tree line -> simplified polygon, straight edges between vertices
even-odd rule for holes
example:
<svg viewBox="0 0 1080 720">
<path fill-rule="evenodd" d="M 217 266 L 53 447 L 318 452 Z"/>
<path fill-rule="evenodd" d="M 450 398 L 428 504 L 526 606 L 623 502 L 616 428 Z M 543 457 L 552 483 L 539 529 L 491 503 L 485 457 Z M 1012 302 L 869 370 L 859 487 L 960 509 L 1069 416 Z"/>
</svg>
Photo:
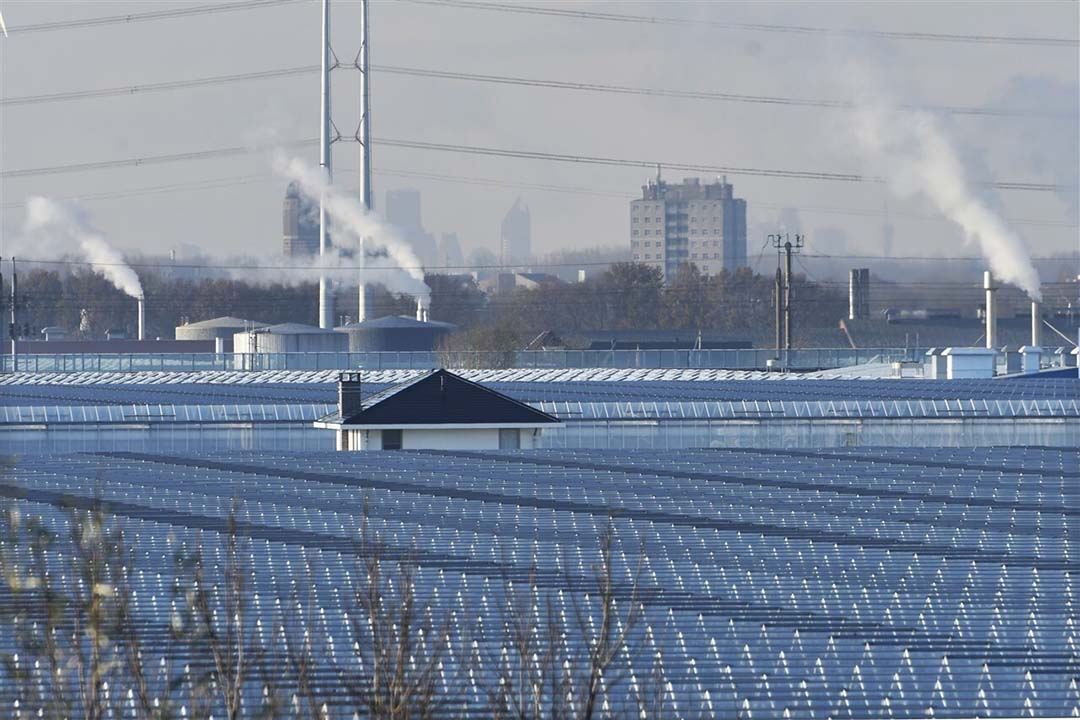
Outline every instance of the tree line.
<svg viewBox="0 0 1080 720">
<path fill-rule="evenodd" d="M 645 330 L 666 329 L 738 332 L 772 326 L 775 314 L 774 277 L 755 274 L 748 268 L 705 276 L 692 264 L 685 265 L 665 284 L 658 269 L 638 263 L 616 263 L 584 282 L 541 281 L 534 287 L 516 287 L 509 291 L 488 290 L 472 275 L 427 274 L 426 280 L 432 291 L 429 319 L 452 323 L 461 330 L 451 349 L 509 349 L 521 347 L 539 333 L 549 329 L 567 337 L 592 330 Z M 174 277 L 156 272 L 142 272 L 141 277 L 146 297 L 148 337 L 171 338 L 176 325 L 228 315 L 274 324 L 282 322 L 316 323 L 318 308 L 315 284 L 257 284 L 235 279 Z M 108 328 L 134 332 L 137 315 L 136 303 L 89 269 L 67 273 L 35 268 L 19 276 L 19 334 L 35 338 L 43 327 L 60 326 L 73 336 L 101 337 Z M 846 296 L 797 274 L 793 280 L 796 322 L 802 327 L 833 326 L 846 310 Z M 368 317 L 415 314 L 415 299 L 377 286 L 369 288 Z M 356 318 L 357 288 L 337 285 L 335 302 L 340 322 Z"/>
</svg>

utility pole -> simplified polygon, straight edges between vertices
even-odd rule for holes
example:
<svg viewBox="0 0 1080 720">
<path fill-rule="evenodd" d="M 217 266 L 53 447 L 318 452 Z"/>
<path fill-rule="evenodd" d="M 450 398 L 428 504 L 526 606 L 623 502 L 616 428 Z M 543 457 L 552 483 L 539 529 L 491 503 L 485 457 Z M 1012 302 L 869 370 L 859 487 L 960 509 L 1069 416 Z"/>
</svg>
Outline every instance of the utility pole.
<svg viewBox="0 0 1080 720">
<path fill-rule="evenodd" d="M 331 68 L 330 31 L 330 0 L 323 0 L 322 6 L 320 134 L 320 166 L 323 176 L 323 181 L 328 184 L 332 183 L 330 96 L 330 72 Z M 325 268 L 330 253 L 325 191 L 320 194 L 320 234 L 319 253 L 321 266 L 319 282 L 319 326 L 324 329 L 333 329 L 334 310 L 331 279 L 327 276 Z"/>
<path fill-rule="evenodd" d="M 11 264 L 12 271 L 11 284 L 10 319 L 9 334 L 11 345 L 12 373 L 17 372 L 17 348 L 16 339 L 18 334 L 17 327 L 16 307 L 17 305 L 17 279 L 15 262 L 15 258 L 11 257 Z"/>
<path fill-rule="evenodd" d="M 782 326 L 783 306 L 783 280 L 782 271 L 778 262 L 775 279 L 775 358 L 780 359 L 783 340 Z"/>
<path fill-rule="evenodd" d="M 785 352 L 785 365 L 792 347 L 793 339 L 792 295 L 792 254 L 802 248 L 804 243 L 804 236 L 799 234 L 784 234 L 768 235 L 779 254 L 782 250 L 784 257 L 783 300 L 784 331 L 783 343 Z M 779 319 L 777 333 L 779 337 Z"/>
<path fill-rule="evenodd" d="M 359 125 L 355 136 L 360 148 L 360 160 L 359 195 L 365 209 L 369 212 L 373 209 L 373 200 L 371 178 L 370 102 L 369 45 L 368 0 L 360 0 L 360 23 L 361 45 L 353 65 L 360 72 L 360 88 Z M 368 292 L 363 268 L 359 281 L 357 322 L 362 324 L 367 318 Z M 362 269 L 366 264 L 365 249 L 366 241 L 361 237 L 358 258 Z"/>
</svg>

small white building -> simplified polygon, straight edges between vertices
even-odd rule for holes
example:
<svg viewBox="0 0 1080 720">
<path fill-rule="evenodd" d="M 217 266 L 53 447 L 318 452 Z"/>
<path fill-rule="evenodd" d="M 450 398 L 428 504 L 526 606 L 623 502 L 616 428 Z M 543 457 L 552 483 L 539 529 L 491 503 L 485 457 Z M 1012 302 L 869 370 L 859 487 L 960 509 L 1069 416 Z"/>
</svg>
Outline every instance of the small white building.
<svg viewBox="0 0 1080 720">
<path fill-rule="evenodd" d="M 359 372 L 343 373 L 339 379 L 339 406 L 337 412 L 317 420 L 314 427 L 336 431 L 338 450 L 372 450 L 423 449 L 460 450 L 527 449 L 535 447 L 544 429 L 562 423 L 559 419 L 514 399 L 442 369 L 437 369 L 363 399 Z"/>
<path fill-rule="evenodd" d="M 978 379 L 994 377 L 997 352 L 993 349 L 973 347 L 948 347 L 941 354 L 947 359 L 947 379 Z"/>
</svg>

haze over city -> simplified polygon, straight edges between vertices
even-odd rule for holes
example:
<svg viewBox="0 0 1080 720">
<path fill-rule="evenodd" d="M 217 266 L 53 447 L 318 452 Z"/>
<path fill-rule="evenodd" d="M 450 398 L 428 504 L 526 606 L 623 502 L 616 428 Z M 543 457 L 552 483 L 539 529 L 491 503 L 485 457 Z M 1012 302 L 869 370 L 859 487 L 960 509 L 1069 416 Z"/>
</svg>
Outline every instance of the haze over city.
<svg viewBox="0 0 1080 720">
<path fill-rule="evenodd" d="M 880 169 L 853 142 L 849 108 L 819 106 L 853 99 L 851 64 L 869 70 L 898 106 L 930 107 L 967 165 L 980 194 L 998 208 L 1035 257 L 1077 250 L 1077 3 L 994 3 L 994 13 L 974 13 L 968 3 L 573 3 L 494 7 L 481 3 L 373 2 L 370 12 L 374 206 L 380 212 L 388 190 L 415 187 L 422 194 L 424 226 L 430 233 L 456 232 L 466 253 L 483 246 L 498 255 L 500 221 L 519 196 L 531 210 L 533 254 L 593 246 L 628 247 L 628 203 L 656 170 L 405 147 L 399 141 L 725 169 L 737 196 L 747 200 L 749 259 L 779 226 L 809 234 L 812 253 L 881 256 L 884 214 L 894 228 L 892 256 L 978 255 L 926 196 L 899 197 L 883 183 L 763 176 L 737 169 L 877 176 Z M 272 171 L 271 148 L 318 135 L 317 2 L 270 2 L 228 11 L 82 27 L 55 26 L 88 18 L 198 7 L 181 3 L 8 2 L 2 8 L 10 35 L 0 43 L 2 63 L 2 231 L 5 244 L 22 231 L 27 197 L 78 198 L 113 245 L 128 253 L 226 256 L 280 251 L 283 179 Z M 334 7 L 332 47 L 342 66 L 332 73 L 333 121 L 345 140 L 351 139 L 357 125 L 358 76 L 351 66 L 359 45 L 357 3 L 343 1 Z M 343 141 L 333 145 L 336 180 L 346 188 L 357 186 L 357 144 Z M 267 72 L 272 76 L 160 89 L 151 85 Z M 661 171 L 668 182 L 711 174 L 670 167 Z M 984 183 L 1037 183 L 1041 190 L 981 188 Z M 311 164 L 318 162 L 316 143 L 292 148 Z M 111 88 L 119 92 L 99 97 L 48 97 Z M 152 158 L 186 153 L 200 158 L 154 163 Z M 562 83 L 604 86 L 587 90 L 543 86 Z M 670 96 L 681 93 L 712 93 L 707 99 Z M 661 22 L 627 21 L 627 16 L 665 19 Z"/>
<path fill-rule="evenodd" d="M 1080 2 L 726 2 L 722 0 L 136 0 L 117 2 L 0 0 L 0 716 L 18 718 L 296 720 L 783 720 L 1080 717 L 1080 201 Z"/>
</svg>

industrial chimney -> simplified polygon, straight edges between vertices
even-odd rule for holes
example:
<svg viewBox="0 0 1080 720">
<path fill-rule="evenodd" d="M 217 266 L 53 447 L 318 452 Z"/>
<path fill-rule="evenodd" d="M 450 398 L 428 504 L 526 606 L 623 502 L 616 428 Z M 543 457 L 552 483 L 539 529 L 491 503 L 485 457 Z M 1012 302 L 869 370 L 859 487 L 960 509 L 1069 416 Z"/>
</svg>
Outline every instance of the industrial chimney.
<svg viewBox="0 0 1080 720">
<path fill-rule="evenodd" d="M 140 341 L 145 339 L 145 295 L 141 295 L 137 298 L 138 306 L 138 320 L 137 337 Z"/>
<path fill-rule="evenodd" d="M 996 348 L 997 342 L 997 316 L 995 304 L 995 298 L 996 288 L 991 271 L 984 271 L 984 278 L 985 302 L 985 328 L 986 348 L 991 349 Z"/>
<path fill-rule="evenodd" d="M 418 297 L 417 302 L 416 315 L 415 319 L 420 322 L 428 322 L 428 306 L 423 298 Z"/>
<path fill-rule="evenodd" d="M 864 319 L 869 319 L 869 268 L 851 269 L 849 273 L 849 320 Z"/>
<path fill-rule="evenodd" d="M 1036 348 L 1041 346 L 1041 327 L 1042 323 L 1041 314 L 1041 307 L 1038 300 L 1031 300 L 1031 334 L 1030 343 L 1031 347 Z"/>
</svg>

